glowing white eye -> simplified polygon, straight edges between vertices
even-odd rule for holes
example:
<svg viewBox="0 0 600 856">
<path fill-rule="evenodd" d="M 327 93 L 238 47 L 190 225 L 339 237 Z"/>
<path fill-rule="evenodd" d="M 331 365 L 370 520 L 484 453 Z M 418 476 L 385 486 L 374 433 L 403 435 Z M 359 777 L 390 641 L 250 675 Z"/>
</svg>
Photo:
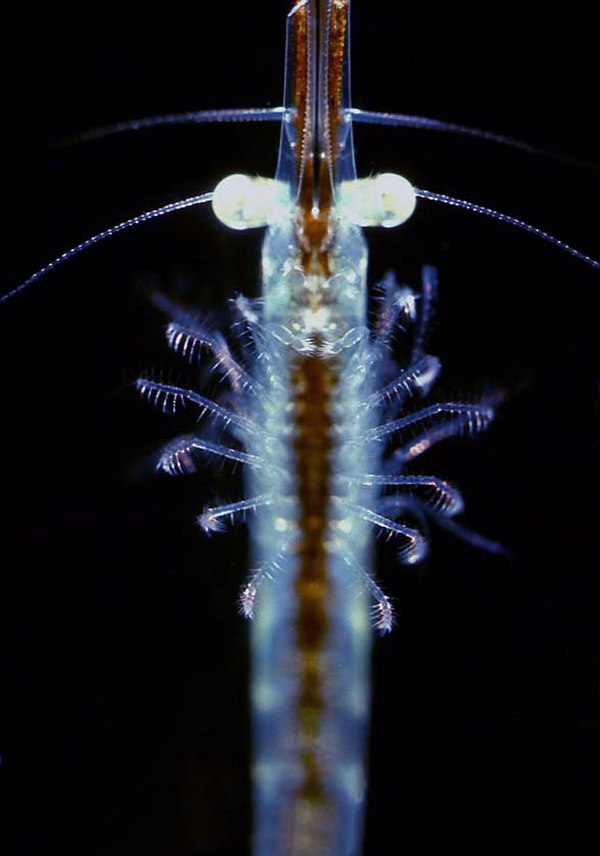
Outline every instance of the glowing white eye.
<svg viewBox="0 0 600 856">
<path fill-rule="evenodd" d="M 284 219 L 289 213 L 289 192 L 286 185 L 271 179 L 252 177 L 240 174 L 233 174 L 220 181 L 213 193 L 212 206 L 215 214 L 220 221 L 230 228 L 240 230 L 262 227 Z"/>
<path fill-rule="evenodd" d="M 384 173 L 374 177 L 341 183 L 338 206 L 344 218 L 359 226 L 381 226 L 391 228 L 404 223 L 412 214 L 416 205 L 416 195 L 414 189 L 408 180 L 401 176 L 393 173 Z"/>
</svg>

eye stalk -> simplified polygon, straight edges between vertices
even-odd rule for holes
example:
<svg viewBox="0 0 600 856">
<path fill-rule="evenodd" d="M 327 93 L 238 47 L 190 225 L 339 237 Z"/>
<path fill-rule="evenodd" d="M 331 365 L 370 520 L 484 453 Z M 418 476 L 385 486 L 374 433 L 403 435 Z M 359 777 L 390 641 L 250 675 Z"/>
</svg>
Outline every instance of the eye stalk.
<svg viewBox="0 0 600 856">
<path fill-rule="evenodd" d="M 241 174 L 233 174 L 223 179 L 215 188 L 212 199 L 212 207 L 217 218 L 227 227 L 237 230 L 244 230 L 267 226 L 290 217 L 290 204 L 289 189 L 285 183 L 273 179 L 249 176 Z"/>
<path fill-rule="evenodd" d="M 407 221 L 415 210 L 416 202 L 416 191 L 406 178 L 394 173 L 383 173 L 375 176 L 341 183 L 338 193 L 337 208 L 342 218 L 362 227 L 371 226 L 381 226 L 385 228 L 393 228 Z"/>
<path fill-rule="evenodd" d="M 290 217 L 291 209 L 289 190 L 286 183 L 272 179 L 233 174 L 222 180 L 215 188 L 212 199 L 213 212 L 224 225 L 236 230 L 244 230 L 267 226 Z M 342 219 L 362 227 L 373 226 L 393 228 L 407 221 L 416 207 L 416 192 L 408 180 L 394 173 L 384 173 L 373 177 L 343 182 L 339 188 L 336 208 Z"/>
</svg>

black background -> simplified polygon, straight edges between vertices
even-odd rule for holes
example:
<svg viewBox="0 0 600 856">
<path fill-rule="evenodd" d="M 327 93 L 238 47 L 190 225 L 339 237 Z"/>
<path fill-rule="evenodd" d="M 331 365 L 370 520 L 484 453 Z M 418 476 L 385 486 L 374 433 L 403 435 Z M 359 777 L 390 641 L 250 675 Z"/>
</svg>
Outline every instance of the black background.
<svg viewBox="0 0 600 856">
<path fill-rule="evenodd" d="M 225 300 L 237 291 L 257 295 L 259 236 L 226 232 L 207 210 L 196 209 L 122 235 L 64 266 L 0 310 L 2 503 L 0 775 L 9 817 L 0 827 L 2 853 L 95 856 L 186 856 L 248 853 L 250 818 L 247 627 L 236 611 L 236 597 L 247 570 L 245 530 L 204 540 L 193 518 L 208 500 L 240 496 L 239 474 L 209 466 L 194 480 L 153 476 L 149 455 L 182 427 L 139 403 L 131 384 L 140 371 L 171 365 L 162 342 L 163 319 L 144 296 L 157 287 L 229 326 Z M 439 392 L 472 400 L 483 390 L 505 385 L 511 393 L 491 431 L 472 442 L 456 441 L 434 450 L 418 471 L 434 471 L 460 484 L 468 501 L 464 522 L 513 549 L 512 563 L 479 553 L 441 533 L 435 533 L 430 558 L 420 570 L 396 568 L 393 551 L 382 549 L 377 576 L 396 604 L 398 627 L 375 647 L 370 787 L 365 852 L 437 853 L 442 846 L 489 853 L 526 846 L 533 852 L 583 852 L 597 839 L 598 675 L 595 440 L 598 273 L 538 240 L 465 213 L 422 203 L 412 221 L 397 232 L 371 233 L 371 282 L 392 266 L 401 279 L 416 282 L 421 263 L 438 265 L 441 285 L 431 348 L 444 362 Z M 167 201 L 211 189 L 229 171 L 273 174 L 278 137 L 276 126 L 226 126 L 155 130 L 63 150 L 48 145 L 83 129 L 119 120 L 198 108 L 275 105 L 281 101 L 285 2 L 271 2 L 210 4 L 197 16 L 4 17 L 0 20 L 2 113 L 2 290 L 7 290 L 60 252 L 106 226 Z M 353 85 L 355 106 L 432 116 L 497 131 L 561 152 L 599 160 L 589 124 L 594 111 L 590 21 L 507 6 L 476 12 L 419 10 L 357 0 L 353 14 Z M 434 132 L 360 128 L 356 132 L 359 171 L 402 171 L 419 186 L 467 198 L 524 218 L 596 256 L 597 172 Z"/>
</svg>

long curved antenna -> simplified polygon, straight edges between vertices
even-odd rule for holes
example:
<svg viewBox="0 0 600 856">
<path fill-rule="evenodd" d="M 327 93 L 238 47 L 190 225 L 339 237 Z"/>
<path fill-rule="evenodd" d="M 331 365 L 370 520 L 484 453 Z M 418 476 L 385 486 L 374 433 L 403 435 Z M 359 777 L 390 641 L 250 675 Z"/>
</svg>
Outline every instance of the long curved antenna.
<svg viewBox="0 0 600 856">
<path fill-rule="evenodd" d="M 94 128 L 65 138 L 54 144 L 56 148 L 67 147 L 102 139 L 123 133 L 160 127 L 196 124 L 270 122 L 280 121 L 287 113 L 287 107 L 279 106 L 270 108 L 239 108 L 192 111 L 128 120 Z M 370 111 L 354 108 L 347 108 L 342 112 L 346 118 L 360 124 L 375 124 L 392 127 L 401 127 L 444 132 L 486 140 L 529 153 L 557 160 L 584 168 L 600 169 L 600 164 L 573 156 L 551 151 L 519 139 L 471 126 L 407 114 Z"/>
<path fill-rule="evenodd" d="M 349 108 L 344 113 L 355 122 L 365 124 L 375 124 L 394 127 L 404 127 L 445 132 L 482 139 L 503 145 L 533 154 L 558 160 L 581 167 L 600 169 L 600 164 L 564 154 L 553 152 L 518 139 L 474 127 L 425 117 L 403 114 L 367 111 L 355 108 Z"/>
<path fill-rule="evenodd" d="M 283 106 L 272 108 L 250 108 L 211 110 L 190 111 L 182 113 L 128 120 L 90 129 L 61 140 L 55 146 L 61 148 L 88 142 L 127 132 L 159 127 L 190 124 L 259 122 L 280 121 L 287 110 Z"/>
<path fill-rule="evenodd" d="M 0 304 L 8 301 L 53 270 L 71 258 L 103 240 L 135 226 L 171 213 L 211 201 L 213 194 L 209 192 L 173 202 L 155 209 L 149 210 L 108 228 L 94 235 L 66 251 L 41 268 L 19 285 L 0 297 Z"/>
<path fill-rule="evenodd" d="M 447 205 L 464 209 L 509 224 L 534 235 L 552 244 L 594 268 L 600 269 L 600 262 L 541 229 L 517 218 L 484 206 L 451 196 L 422 189 L 414 188 L 415 196 L 431 201 L 443 203 Z"/>
</svg>

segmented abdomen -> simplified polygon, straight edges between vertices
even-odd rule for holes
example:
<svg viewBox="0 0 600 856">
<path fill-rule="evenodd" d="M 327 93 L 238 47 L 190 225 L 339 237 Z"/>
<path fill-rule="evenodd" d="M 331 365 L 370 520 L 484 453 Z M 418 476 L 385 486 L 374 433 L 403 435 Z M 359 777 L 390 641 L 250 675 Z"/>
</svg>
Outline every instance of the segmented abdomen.
<svg viewBox="0 0 600 856">
<path fill-rule="evenodd" d="M 359 486 L 358 476 L 367 471 L 363 445 L 350 453 L 345 441 L 366 429 L 366 412 L 360 406 L 369 390 L 357 388 L 350 374 L 363 343 L 340 355 L 303 354 L 273 341 L 272 350 L 278 351 L 276 376 L 271 376 L 264 419 L 281 428 L 274 446 L 282 454 L 272 462 L 282 470 L 281 488 L 272 504 L 258 510 L 251 537 L 254 556 L 260 568 L 270 568 L 271 583 L 262 587 L 252 631 L 253 661 L 252 697 L 255 737 L 256 828 L 255 851 L 263 856 L 286 853 L 295 856 L 332 856 L 356 852 L 358 845 L 364 786 L 363 754 L 369 702 L 368 665 L 371 634 L 364 582 L 354 568 L 370 566 L 369 524 L 353 516 L 345 505 L 363 499 L 369 488 Z M 272 476 L 267 467 L 250 474 L 250 493 L 268 493 Z M 288 389 L 281 408 L 281 389 Z"/>
<path fill-rule="evenodd" d="M 435 285 L 435 272 L 425 268 L 420 296 L 400 286 L 390 274 L 378 288 L 379 311 L 371 330 L 366 325 L 366 249 L 354 233 L 344 252 L 332 253 L 328 275 L 303 272 L 284 258 L 290 242 L 284 229 L 268 234 L 263 253 L 265 299 L 254 303 L 239 296 L 235 304 L 255 353 L 248 369 L 238 362 L 222 336 L 162 299 L 156 300 L 172 317 L 166 336 L 172 348 L 192 361 L 207 348 L 232 389 L 228 399 L 219 404 L 186 387 L 145 379 L 137 382 L 144 395 L 167 411 L 189 403 L 225 426 L 231 439 L 223 444 L 194 433 L 178 437 L 164 448 L 158 464 L 169 476 L 193 472 L 198 452 L 240 461 L 246 468 L 246 499 L 204 509 L 197 521 L 207 533 L 222 530 L 224 521 L 249 513 L 253 569 L 241 597 L 241 610 L 252 622 L 252 708 L 254 728 L 254 853 L 258 856 L 345 856 L 359 853 L 365 785 L 364 761 L 369 699 L 370 623 L 384 633 L 392 629 L 392 606 L 371 575 L 373 530 L 399 540 L 398 561 L 410 564 L 420 561 L 428 550 L 424 529 L 430 519 L 478 546 L 498 553 L 503 549 L 453 520 L 464 506 L 458 489 L 434 475 L 405 475 L 404 468 L 434 444 L 459 433 L 471 433 L 486 428 L 493 416 L 494 396 L 479 403 L 438 402 L 419 409 L 415 401 L 428 394 L 440 368 L 439 360 L 423 351 Z M 389 355 L 395 330 L 415 325 L 410 355 L 402 371 Z M 374 601 L 374 619 L 371 623 L 368 599 Z"/>
</svg>

